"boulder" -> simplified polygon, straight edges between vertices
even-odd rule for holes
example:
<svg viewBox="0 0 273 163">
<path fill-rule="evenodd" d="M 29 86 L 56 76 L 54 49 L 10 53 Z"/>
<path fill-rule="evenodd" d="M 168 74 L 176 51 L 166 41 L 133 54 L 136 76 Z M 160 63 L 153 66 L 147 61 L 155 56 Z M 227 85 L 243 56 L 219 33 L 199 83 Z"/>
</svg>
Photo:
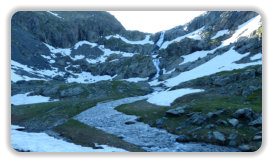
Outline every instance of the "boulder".
<svg viewBox="0 0 273 163">
<path fill-rule="evenodd" d="M 253 126 L 261 126 L 262 124 L 262 116 L 259 116 L 258 118 L 250 122 L 248 125 Z"/>
<path fill-rule="evenodd" d="M 226 140 L 224 135 L 221 133 L 217 131 L 214 131 L 213 134 L 214 138 L 219 141 L 221 142 L 225 142 L 225 140 Z"/>
<path fill-rule="evenodd" d="M 190 141 L 189 137 L 188 137 L 184 135 L 181 135 L 175 139 L 177 140 L 175 141 L 183 143 L 188 142 Z"/>
<path fill-rule="evenodd" d="M 254 119 L 258 118 L 257 116 L 251 109 L 247 108 L 241 108 L 243 109 L 239 109 L 233 114 L 233 118 L 234 117 L 238 119 L 244 119 L 249 121 L 253 121 Z"/>
<path fill-rule="evenodd" d="M 60 96 L 63 97 L 68 97 L 75 96 L 79 95 L 85 91 L 80 87 L 76 87 L 74 88 L 69 88 L 65 90 L 63 90 L 60 92 Z"/>
<path fill-rule="evenodd" d="M 228 119 L 228 122 L 234 127 L 236 127 L 239 123 L 240 122 L 236 119 L 235 118 L 231 119 Z"/>
<path fill-rule="evenodd" d="M 195 112 L 195 114 L 194 112 L 188 120 L 191 124 L 196 125 L 200 125 L 204 123 L 208 118 L 208 116 L 207 115 L 200 112 Z"/>
<path fill-rule="evenodd" d="M 219 110 L 215 112 L 209 112 L 207 115 L 209 119 L 216 117 L 224 112 L 223 110 Z"/>
<path fill-rule="evenodd" d="M 248 145 L 241 145 L 238 147 L 240 151 L 241 150 L 243 152 L 250 152 L 251 150 L 250 146 Z"/>
<path fill-rule="evenodd" d="M 228 145 L 232 147 L 236 147 L 237 145 L 236 141 L 232 140 L 231 141 L 230 140 Z"/>
<path fill-rule="evenodd" d="M 173 116 L 180 116 L 184 114 L 185 113 L 185 109 L 189 107 L 187 106 L 182 106 L 184 107 L 179 107 L 172 109 L 171 109 L 167 111 L 166 110 L 166 115 Z"/>
<path fill-rule="evenodd" d="M 220 119 L 216 121 L 217 126 L 218 125 L 222 125 L 227 126 L 228 125 L 227 121 L 223 120 L 220 120 Z"/>
</svg>

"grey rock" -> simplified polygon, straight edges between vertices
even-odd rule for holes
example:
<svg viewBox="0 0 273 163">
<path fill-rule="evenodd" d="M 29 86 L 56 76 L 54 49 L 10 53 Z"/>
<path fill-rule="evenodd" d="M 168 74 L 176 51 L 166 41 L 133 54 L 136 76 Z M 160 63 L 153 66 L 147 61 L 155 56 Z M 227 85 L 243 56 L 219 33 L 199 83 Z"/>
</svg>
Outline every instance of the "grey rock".
<svg viewBox="0 0 273 163">
<path fill-rule="evenodd" d="M 262 140 L 262 136 L 257 135 L 253 137 L 253 140 L 256 141 Z"/>
<path fill-rule="evenodd" d="M 214 118 L 223 113 L 225 111 L 221 110 L 219 110 L 215 112 L 209 112 L 207 115 L 209 119 Z"/>
<path fill-rule="evenodd" d="M 176 141 L 179 142 L 186 143 L 184 142 L 189 142 L 190 141 L 189 137 L 188 137 L 184 135 L 180 135 L 177 139 L 176 137 Z"/>
<path fill-rule="evenodd" d="M 187 105 L 185 106 L 176 108 L 168 110 L 167 112 L 166 110 L 166 115 L 175 116 L 180 116 L 184 114 L 185 113 L 185 109 L 189 107 Z"/>
<path fill-rule="evenodd" d="M 236 147 L 237 145 L 236 141 L 232 140 L 231 141 L 230 140 L 228 145 L 232 147 Z"/>
<path fill-rule="evenodd" d="M 195 128 L 187 132 L 187 134 L 191 134 L 202 129 L 202 127 L 198 127 L 196 128 Z"/>
<path fill-rule="evenodd" d="M 236 119 L 235 118 L 231 119 L 228 119 L 228 122 L 234 127 L 236 127 L 239 123 L 240 122 Z"/>
<path fill-rule="evenodd" d="M 248 125 L 253 126 L 261 126 L 262 124 L 262 116 L 260 116 L 255 120 L 251 121 Z"/>
<path fill-rule="evenodd" d="M 241 145 L 238 147 L 240 151 L 241 150 L 243 152 L 250 152 L 251 150 L 250 146 L 248 145 Z"/>
<path fill-rule="evenodd" d="M 225 142 L 225 140 L 226 140 L 224 135 L 221 133 L 217 131 L 214 131 L 213 134 L 214 138 L 219 141 L 221 142 Z"/>
<path fill-rule="evenodd" d="M 191 124 L 198 125 L 200 125 L 204 123 L 208 118 L 208 116 L 200 112 L 195 112 L 195 114 L 194 112 L 188 120 Z"/>
<path fill-rule="evenodd" d="M 56 95 L 58 91 L 59 87 L 60 86 L 52 86 L 54 87 L 49 87 L 45 88 L 43 92 L 42 91 L 42 95 L 47 96 Z"/>
<path fill-rule="evenodd" d="M 247 108 L 241 108 L 243 109 L 239 109 L 233 114 L 233 118 L 234 117 L 238 119 L 244 119 L 249 121 L 253 121 L 254 119 L 258 118 L 257 116 L 251 109 Z"/>
<path fill-rule="evenodd" d="M 227 126 L 228 125 L 227 121 L 223 120 L 220 120 L 220 119 L 216 121 L 217 126 L 218 125 L 222 125 Z"/>
<path fill-rule="evenodd" d="M 76 88 L 71 88 L 64 90 L 61 91 L 60 94 L 61 97 L 68 97 L 75 96 L 79 95 L 85 91 L 80 87 L 74 87 Z"/>
</svg>

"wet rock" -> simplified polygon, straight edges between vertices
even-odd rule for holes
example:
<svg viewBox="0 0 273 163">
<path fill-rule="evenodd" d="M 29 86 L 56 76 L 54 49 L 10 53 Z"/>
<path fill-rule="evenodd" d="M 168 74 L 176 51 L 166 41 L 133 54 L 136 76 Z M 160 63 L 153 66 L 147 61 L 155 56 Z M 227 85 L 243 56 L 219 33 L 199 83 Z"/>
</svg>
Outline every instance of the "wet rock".
<svg viewBox="0 0 273 163">
<path fill-rule="evenodd" d="M 262 136 L 259 136 L 257 135 L 253 137 L 253 140 L 256 141 L 262 140 Z"/>
<path fill-rule="evenodd" d="M 173 116 L 180 116 L 184 114 L 185 113 L 185 109 L 189 107 L 189 106 L 186 105 L 186 106 L 176 108 L 168 110 L 167 112 L 166 110 L 166 115 Z"/>
<path fill-rule="evenodd" d="M 260 116 L 255 120 L 251 121 L 248 125 L 253 126 L 261 126 L 262 124 L 262 116 Z"/>
<path fill-rule="evenodd" d="M 257 118 L 257 116 L 251 109 L 247 108 L 241 108 L 243 109 L 239 109 L 233 114 L 233 118 L 234 117 L 238 119 L 244 119 L 250 121 L 252 121 Z"/>
<path fill-rule="evenodd" d="M 158 119 L 156 121 L 156 126 L 160 128 L 162 128 L 164 124 L 164 119 L 162 118 Z"/>
<path fill-rule="evenodd" d="M 217 120 L 216 123 L 218 125 L 222 125 L 227 126 L 228 125 L 227 121 L 223 120 Z"/>
<path fill-rule="evenodd" d="M 219 141 L 221 142 L 225 142 L 225 140 L 226 140 L 224 135 L 221 133 L 217 131 L 214 131 L 213 134 L 214 138 Z"/>
<path fill-rule="evenodd" d="M 228 119 L 228 122 L 234 127 L 236 127 L 239 123 L 240 122 L 236 119 L 235 118 L 231 119 Z"/>
<path fill-rule="evenodd" d="M 133 121 L 128 121 L 124 123 L 127 125 L 135 124 L 135 122 Z"/>
<path fill-rule="evenodd" d="M 243 152 L 250 152 L 251 150 L 250 146 L 248 145 L 241 145 L 238 147 L 240 151 L 241 150 Z"/>
<path fill-rule="evenodd" d="M 204 123 L 208 118 L 208 116 L 200 112 L 195 112 L 195 114 L 194 112 L 188 120 L 191 124 L 196 125 L 200 125 Z"/>
<path fill-rule="evenodd" d="M 185 135 L 180 135 L 177 139 L 176 137 L 176 141 L 179 142 L 183 143 L 188 142 L 190 141 L 189 137 L 188 137 Z"/>
</svg>

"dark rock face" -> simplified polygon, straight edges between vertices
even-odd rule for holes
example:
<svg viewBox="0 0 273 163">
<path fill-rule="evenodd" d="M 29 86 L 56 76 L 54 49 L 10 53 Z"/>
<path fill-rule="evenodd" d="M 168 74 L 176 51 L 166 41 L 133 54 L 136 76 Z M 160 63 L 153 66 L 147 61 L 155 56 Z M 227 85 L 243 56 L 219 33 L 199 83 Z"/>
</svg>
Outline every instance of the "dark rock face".
<svg viewBox="0 0 273 163">
<path fill-rule="evenodd" d="M 180 135 L 176 140 L 177 142 L 186 143 L 184 142 L 189 142 L 190 140 L 187 136 L 183 135 Z"/>
</svg>

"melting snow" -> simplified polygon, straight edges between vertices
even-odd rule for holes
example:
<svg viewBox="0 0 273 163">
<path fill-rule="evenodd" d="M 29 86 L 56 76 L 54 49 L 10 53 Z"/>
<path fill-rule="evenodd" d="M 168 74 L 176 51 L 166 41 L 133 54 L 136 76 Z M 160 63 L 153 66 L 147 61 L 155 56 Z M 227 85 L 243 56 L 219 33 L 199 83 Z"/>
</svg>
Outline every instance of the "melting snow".
<svg viewBox="0 0 273 163">
<path fill-rule="evenodd" d="M 175 42 L 180 41 L 185 38 L 189 38 L 197 40 L 201 40 L 201 38 L 199 34 L 204 28 L 203 26 L 202 28 L 198 29 L 195 31 L 190 33 L 176 38 L 170 41 L 166 41 L 161 45 L 160 49 L 165 49 L 171 44 Z"/>
<path fill-rule="evenodd" d="M 71 76 L 68 79 L 67 77 L 67 82 L 70 83 L 74 82 L 81 83 L 93 83 L 104 80 L 112 80 L 113 77 L 112 77 L 108 75 L 98 76 L 94 76 L 89 72 L 84 72 L 80 73 L 75 73 L 73 74 L 79 77 L 75 78 Z"/>
<path fill-rule="evenodd" d="M 164 30 L 163 33 L 162 31 L 159 39 L 156 44 L 159 48 L 162 44 L 164 40 L 165 32 Z"/>
<path fill-rule="evenodd" d="M 249 53 L 244 54 L 240 54 L 231 48 L 230 50 L 222 54 L 217 56 L 205 63 L 191 70 L 184 72 L 173 78 L 168 79 L 164 84 L 169 87 L 172 87 L 177 85 L 183 82 L 195 79 L 201 77 L 213 74 L 218 72 L 225 71 L 230 71 L 236 69 L 240 69 L 249 66 L 253 65 L 262 64 L 262 61 L 253 62 L 249 63 L 239 64 L 233 63 L 249 55 Z"/>
<path fill-rule="evenodd" d="M 262 55 L 263 54 L 259 53 L 255 55 L 251 57 L 250 56 L 250 60 L 253 60 L 251 61 L 255 60 L 262 59 Z"/>
<path fill-rule="evenodd" d="M 247 37 L 254 31 L 258 29 L 261 25 L 260 19 L 261 21 L 261 16 L 259 15 L 249 20 L 238 27 L 238 28 L 232 36 L 232 37 L 224 41 L 223 42 L 224 47 L 226 45 L 230 45 L 228 44 L 232 43 L 236 42 L 239 38 L 244 36 Z"/>
<path fill-rule="evenodd" d="M 88 41 L 84 40 L 85 41 L 80 41 L 74 45 L 74 49 L 77 49 L 81 46 L 85 44 L 90 45 L 93 49 L 93 47 L 97 46 L 97 43 L 92 43 Z"/>
<path fill-rule="evenodd" d="M 11 104 L 17 105 L 32 104 L 37 103 L 48 102 L 50 101 L 50 97 L 46 97 L 38 95 L 32 96 L 27 96 L 31 93 L 29 91 L 28 93 L 22 94 L 18 94 L 11 96 Z M 54 101 L 56 101 L 55 99 Z"/>
<path fill-rule="evenodd" d="M 201 51 L 197 51 L 190 54 L 181 56 L 182 57 L 184 58 L 183 62 L 182 62 L 178 65 L 181 65 L 189 62 L 193 62 L 199 59 L 200 58 L 206 57 L 208 53 L 212 53 L 216 50 L 222 46 L 219 46 L 219 47 L 212 50 L 208 50 L 208 51 L 205 50 Z"/>
<path fill-rule="evenodd" d="M 13 125 L 11 125 L 11 144 L 14 149 L 15 149 L 34 152 L 127 152 L 126 150 L 118 148 L 107 146 L 109 145 L 99 145 L 104 149 L 94 149 L 90 147 L 85 147 L 59 139 L 57 139 L 44 133 L 38 133 L 19 131 L 15 129 L 17 129 L 24 128 L 19 126 Z"/>
<path fill-rule="evenodd" d="M 112 35 L 104 37 L 107 39 L 107 40 L 113 37 L 114 38 L 120 39 L 125 42 L 129 44 L 137 44 L 141 45 L 148 44 L 154 44 L 154 42 L 152 41 L 150 41 L 150 35 L 146 35 L 145 39 L 144 40 L 136 41 L 131 41 L 117 34 L 118 35 Z"/>
<path fill-rule="evenodd" d="M 176 99 L 183 96 L 187 94 L 195 93 L 204 91 L 203 89 L 199 89 L 183 88 L 184 89 L 180 89 L 169 91 L 164 91 L 157 93 L 156 94 L 152 96 L 147 99 L 147 102 L 157 105 L 164 106 L 171 106 L 171 103 L 175 101 L 175 99 Z"/>
<path fill-rule="evenodd" d="M 122 79 L 122 80 L 130 82 L 135 82 L 136 83 L 140 81 L 146 81 L 150 78 L 146 77 L 147 78 L 141 78 L 138 77 L 134 78 Z"/>
<path fill-rule="evenodd" d="M 229 30 L 220 30 L 222 31 L 218 31 L 215 36 L 214 36 L 210 39 L 215 39 L 228 33 Z"/>
</svg>

